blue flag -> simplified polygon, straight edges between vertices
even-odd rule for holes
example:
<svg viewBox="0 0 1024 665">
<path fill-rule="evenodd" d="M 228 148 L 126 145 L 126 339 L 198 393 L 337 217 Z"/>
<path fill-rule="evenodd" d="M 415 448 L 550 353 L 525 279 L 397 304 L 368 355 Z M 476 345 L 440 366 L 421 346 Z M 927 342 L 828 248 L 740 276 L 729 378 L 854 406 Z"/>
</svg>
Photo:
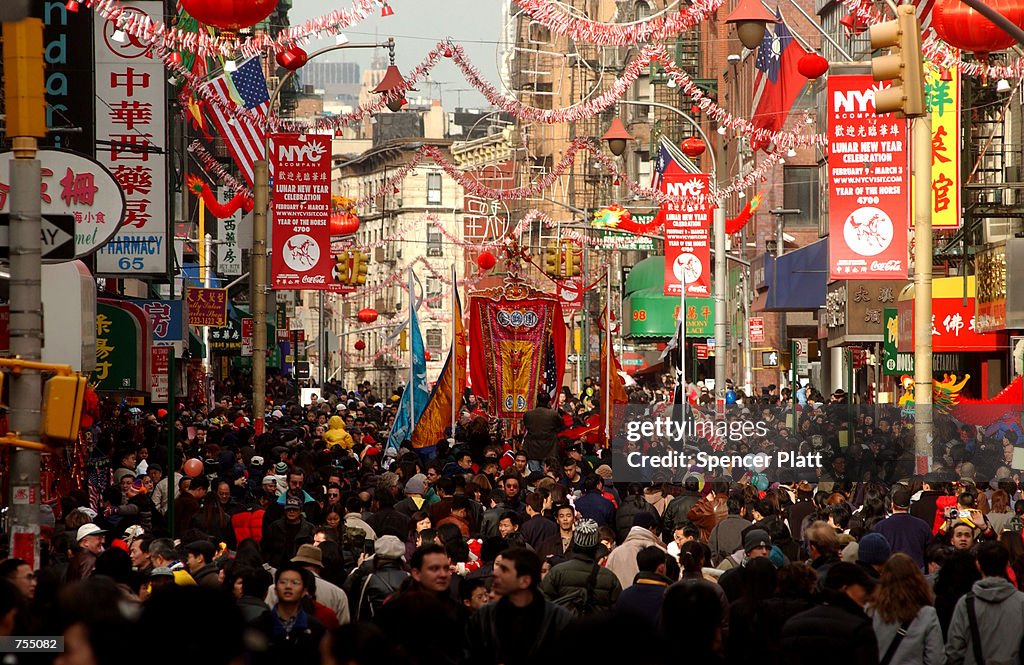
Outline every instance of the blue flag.
<svg viewBox="0 0 1024 665">
<path fill-rule="evenodd" d="M 415 290 L 412 283 L 412 275 L 410 269 L 409 311 L 411 372 L 409 384 L 403 392 L 395 419 L 384 451 L 397 451 L 403 441 L 411 438 L 411 433 L 426 408 L 430 398 L 431 390 L 426 377 L 426 368 L 425 349 L 415 309 Z"/>
</svg>

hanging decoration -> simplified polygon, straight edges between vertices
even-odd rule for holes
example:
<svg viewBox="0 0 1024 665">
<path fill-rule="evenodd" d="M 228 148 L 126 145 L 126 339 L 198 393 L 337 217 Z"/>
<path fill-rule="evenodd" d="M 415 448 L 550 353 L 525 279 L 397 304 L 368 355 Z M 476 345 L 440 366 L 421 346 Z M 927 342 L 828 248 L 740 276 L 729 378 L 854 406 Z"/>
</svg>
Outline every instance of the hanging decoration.
<svg viewBox="0 0 1024 665">
<path fill-rule="evenodd" d="M 359 339 L 357 339 L 354 344 L 354 348 L 358 351 L 362 351 L 366 348 L 366 344 L 363 340 Z"/>
<path fill-rule="evenodd" d="M 360 226 L 360 221 L 356 213 L 356 206 L 354 201 L 345 197 L 339 196 L 331 196 L 332 208 L 329 218 L 329 227 L 331 236 L 343 236 L 356 234 Z"/>
<path fill-rule="evenodd" d="M 278 51 L 274 57 L 278 65 L 289 71 L 294 71 L 300 68 L 306 64 L 308 60 L 308 55 L 305 50 L 294 45 L 284 50 Z"/>
<path fill-rule="evenodd" d="M 645 224 L 639 224 L 634 222 L 629 211 L 619 204 L 613 204 L 595 212 L 591 225 L 595 228 L 602 228 L 635 234 L 654 234 L 663 226 L 663 221 L 655 221 Z"/>
<path fill-rule="evenodd" d="M 703 154 L 706 150 L 707 146 L 701 138 L 693 136 L 682 141 L 680 148 L 684 154 L 691 158 L 696 158 Z"/>
<path fill-rule="evenodd" d="M 363 308 L 357 313 L 357 317 L 360 322 L 369 324 L 375 322 L 378 318 L 378 313 L 376 309 L 370 308 Z"/>
<path fill-rule="evenodd" d="M 806 78 L 813 80 L 818 79 L 827 72 L 829 68 L 829 64 L 828 60 L 818 53 L 810 52 L 802 56 L 797 64 L 799 73 Z"/>
<path fill-rule="evenodd" d="M 972 53 L 985 63 L 989 53 L 1009 48 L 1015 44 L 1015 39 L 973 9 L 958 0 L 936 0 L 932 10 L 932 27 L 940 38 L 953 47 Z M 1024 26 L 1024 4 L 1016 0 L 985 0 L 987 4 L 1018 26 Z"/>
<path fill-rule="evenodd" d="M 737 216 L 726 220 L 726 234 L 729 235 L 737 233 L 747 225 L 760 205 L 762 198 L 762 194 L 755 194 L 748 202 Z"/>
<path fill-rule="evenodd" d="M 232 176 L 231 176 L 220 162 L 207 152 L 205 148 L 200 141 L 194 140 L 187 148 L 188 152 L 195 158 L 206 172 L 216 177 L 221 184 L 227 187 L 236 194 L 241 193 L 248 197 L 252 198 L 252 192 Z"/>
<path fill-rule="evenodd" d="M 696 0 L 677 11 L 668 9 L 653 17 L 629 23 L 600 22 L 576 17 L 567 12 L 563 4 L 554 0 L 517 0 L 516 5 L 529 17 L 555 34 L 569 37 L 575 41 L 598 45 L 617 45 L 621 46 L 676 38 L 679 33 L 690 29 L 707 19 L 723 4 L 725 0 Z"/>
<path fill-rule="evenodd" d="M 240 208 L 246 212 L 252 211 L 254 204 L 253 199 L 241 193 L 237 193 L 226 203 L 219 203 L 216 195 L 202 179 L 194 175 L 189 175 L 186 179 L 186 187 L 191 194 L 202 200 L 206 207 L 208 213 L 219 219 L 225 219 L 235 214 Z"/>
<path fill-rule="evenodd" d="M 484 251 L 478 255 L 477 260 L 478 268 L 483 271 L 488 271 L 494 268 L 496 264 L 496 258 L 492 252 Z"/>
<path fill-rule="evenodd" d="M 277 0 L 179 0 L 182 8 L 195 18 L 202 23 L 233 33 L 243 28 L 251 27 L 265 19 L 277 7 Z"/>
</svg>

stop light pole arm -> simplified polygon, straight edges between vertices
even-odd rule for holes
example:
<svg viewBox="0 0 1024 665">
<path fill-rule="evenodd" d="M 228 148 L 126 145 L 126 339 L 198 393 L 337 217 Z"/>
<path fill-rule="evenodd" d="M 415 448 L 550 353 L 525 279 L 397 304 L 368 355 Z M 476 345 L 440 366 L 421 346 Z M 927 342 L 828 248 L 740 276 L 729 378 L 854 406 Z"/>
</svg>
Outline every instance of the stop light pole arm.
<svg viewBox="0 0 1024 665">
<path fill-rule="evenodd" d="M 22 360 L 17 358 L 11 359 L 0 358 L 0 368 L 8 368 L 14 373 L 19 373 L 25 370 L 31 370 L 52 373 L 61 376 L 70 376 L 76 373 L 70 365 L 63 365 Z"/>
<path fill-rule="evenodd" d="M 0 446 L 10 446 L 38 451 L 45 453 L 53 453 L 58 447 L 41 442 L 25 440 L 18 438 L 18 433 L 14 432 L 0 437 Z"/>
</svg>

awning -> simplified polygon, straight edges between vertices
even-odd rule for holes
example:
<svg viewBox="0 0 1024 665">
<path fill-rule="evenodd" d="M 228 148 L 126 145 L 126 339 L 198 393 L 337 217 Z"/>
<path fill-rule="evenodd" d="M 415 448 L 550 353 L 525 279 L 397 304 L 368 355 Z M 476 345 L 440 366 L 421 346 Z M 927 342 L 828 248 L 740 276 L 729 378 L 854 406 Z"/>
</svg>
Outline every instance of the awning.
<svg viewBox="0 0 1024 665">
<path fill-rule="evenodd" d="M 828 252 L 827 239 L 823 239 L 783 255 L 765 263 L 766 281 L 768 288 L 764 311 L 815 311 L 824 306 L 828 273 Z"/>
<path fill-rule="evenodd" d="M 623 336 L 627 339 L 654 338 L 664 339 L 672 337 L 677 334 L 677 321 L 680 299 L 674 296 L 664 296 L 660 286 L 655 289 L 646 289 L 631 294 L 623 302 Z M 712 298 L 686 298 L 686 337 L 711 337 L 714 333 L 714 302 Z"/>
<path fill-rule="evenodd" d="M 630 270 L 625 282 L 624 292 L 628 295 L 643 290 L 654 290 L 663 291 L 664 287 L 665 267 L 665 257 L 659 255 L 644 259 L 635 264 Z"/>
</svg>

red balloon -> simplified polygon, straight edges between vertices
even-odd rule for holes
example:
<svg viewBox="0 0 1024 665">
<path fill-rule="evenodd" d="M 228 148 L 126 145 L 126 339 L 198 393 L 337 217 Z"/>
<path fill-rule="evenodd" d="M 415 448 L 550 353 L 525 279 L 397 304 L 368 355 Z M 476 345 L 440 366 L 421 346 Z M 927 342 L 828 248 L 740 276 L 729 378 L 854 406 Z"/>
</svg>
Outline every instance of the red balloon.
<svg viewBox="0 0 1024 665">
<path fill-rule="evenodd" d="M 372 323 L 377 320 L 378 316 L 377 310 L 370 308 L 364 308 L 357 313 L 357 317 L 360 322 L 367 323 Z"/>
<path fill-rule="evenodd" d="M 689 157 L 694 158 L 699 156 L 704 153 L 706 149 L 706 145 L 703 140 L 697 137 L 690 137 L 681 142 L 681 151 Z"/>
<path fill-rule="evenodd" d="M 192 16 L 202 23 L 228 31 L 234 32 L 242 28 L 253 26 L 267 17 L 278 6 L 278 0 L 181 0 L 182 7 Z"/>
<path fill-rule="evenodd" d="M 798 70 L 801 75 L 811 80 L 816 79 L 825 74 L 829 68 L 829 61 L 818 53 L 807 53 L 798 60 Z"/>
<path fill-rule="evenodd" d="M 932 24 L 936 32 L 941 39 L 954 47 L 984 56 L 991 52 L 1009 48 L 1015 43 L 1015 39 L 973 9 L 957 0 L 937 0 L 932 11 Z M 1004 16 L 1019 27 L 1024 27 L 1024 3 L 1019 0 L 986 0 L 986 4 Z"/>
<path fill-rule="evenodd" d="M 360 339 L 355 341 L 354 346 L 356 350 L 361 351 L 365 349 L 366 345 L 364 341 Z"/>
<path fill-rule="evenodd" d="M 191 458 L 184 463 L 184 470 L 186 475 L 193 478 L 202 474 L 204 470 L 204 465 L 202 461 L 196 458 Z"/>
<path fill-rule="evenodd" d="M 478 266 L 480 269 L 485 271 L 490 270 L 496 266 L 496 257 L 491 252 L 485 251 L 478 255 L 477 262 Z"/>
</svg>

